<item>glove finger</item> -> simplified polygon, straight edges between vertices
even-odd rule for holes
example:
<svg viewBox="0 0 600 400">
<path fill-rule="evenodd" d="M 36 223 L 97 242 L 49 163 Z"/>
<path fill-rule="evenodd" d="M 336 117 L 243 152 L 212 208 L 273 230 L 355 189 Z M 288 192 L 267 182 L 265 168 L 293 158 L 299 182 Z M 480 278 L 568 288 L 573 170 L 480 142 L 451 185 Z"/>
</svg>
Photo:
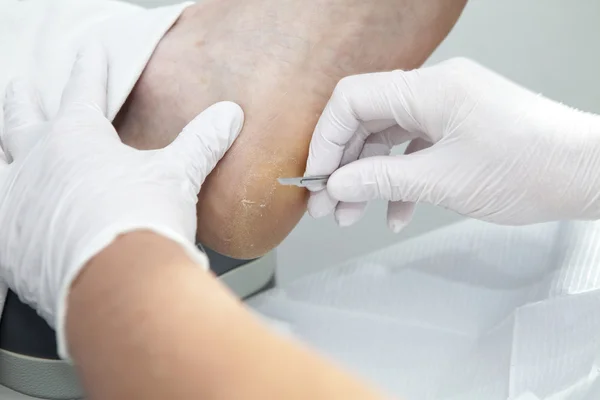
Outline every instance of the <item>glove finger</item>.
<svg viewBox="0 0 600 400">
<path fill-rule="evenodd" d="M 416 206 L 415 202 L 393 201 L 388 202 L 387 217 L 388 226 L 394 233 L 398 233 L 406 227 L 411 221 L 415 211 Z"/>
<path fill-rule="evenodd" d="M 396 145 L 410 139 L 410 134 L 397 125 L 389 127 L 381 132 L 375 133 L 366 138 L 365 142 L 359 157 L 364 158 L 376 156 L 385 156 L 390 154 L 392 148 Z M 362 202 L 355 203 L 347 202 L 339 202 L 335 211 L 335 219 L 339 226 L 344 227 L 350 226 L 357 222 L 364 215 L 368 202 Z"/>
<path fill-rule="evenodd" d="M 201 186 L 208 175 L 231 146 L 241 131 L 244 121 L 244 114 L 240 106 L 232 102 L 220 102 L 213 105 L 197 116 L 186 126 L 175 140 L 162 151 L 169 162 L 183 163 L 189 179 L 193 184 L 198 193 Z"/>
<path fill-rule="evenodd" d="M 343 154 L 340 166 L 345 165 L 358 159 L 363 150 L 365 142 L 374 133 L 388 129 L 394 125 L 395 125 L 395 121 L 391 120 L 377 120 L 375 121 L 369 121 L 361 124 L 354 135 L 347 144 Z M 314 186 L 307 189 L 312 192 L 317 192 L 322 190 L 327 186 L 323 187 Z M 327 210 L 331 205 L 330 201 L 327 206 Z"/>
<path fill-rule="evenodd" d="M 373 134 L 378 133 L 397 125 L 396 121 L 392 119 L 385 119 L 381 120 L 374 120 L 362 122 L 362 124 L 369 133 Z"/>
<path fill-rule="evenodd" d="M 365 142 L 371 133 L 367 130 L 365 126 L 361 124 L 353 136 L 346 145 L 340 162 L 339 166 L 342 166 L 354 161 L 357 160 L 361 152 Z"/>
<path fill-rule="evenodd" d="M 361 123 L 355 134 L 347 144 L 339 166 L 343 166 L 359 158 L 363 150 L 365 143 L 372 135 L 377 135 L 378 133 L 391 128 L 397 124 L 392 120 L 377 120 L 375 121 L 370 121 L 363 123 Z"/>
<path fill-rule="evenodd" d="M 376 156 L 389 155 L 394 147 L 405 143 L 415 137 L 415 135 L 396 125 L 384 130 L 381 132 L 373 134 L 366 140 L 359 158 L 361 159 Z"/>
<path fill-rule="evenodd" d="M 37 90 L 28 82 L 18 77 L 7 86 L 4 107 L 4 128 L 1 138 L 3 148 L 7 161 L 19 158 L 21 154 L 28 152 L 38 140 L 43 131 L 35 126 L 45 122 L 45 116 L 41 107 Z"/>
<path fill-rule="evenodd" d="M 310 216 L 314 218 L 321 218 L 330 214 L 334 211 L 338 203 L 338 201 L 332 198 L 329 194 L 327 190 L 323 190 L 311 193 L 308 202 L 307 209 Z"/>
<path fill-rule="evenodd" d="M 375 133 L 368 137 L 365 141 L 361 152 L 358 158 L 364 158 L 378 156 L 385 156 L 389 155 L 395 145 L 403 143 L 410 139 L 411 135 L 403 129 L 396 125 L 389 127 L 381 132 Z M 367 202 L 350 203 L 346 202 L 339 202 L 335 210 L 335 219 L 339 226 L 345 227 L 355 224 L 364 214 L 367 206 Z"/>
<path fill-rule="evenodd" d="M 418 138 L 413 140 L 412 140 L 405 152 L 405 155 L 413 154 L 431 147 L 432 145 L 433 144 L 423 139 Z"/>
<path fill-rule="evenodd" d="M 342 201 L 358 202 L 379 199 L 394 201 L 417 202 L 422 201 L 435 204 L 441 204 L 447 197 L 449 186 L 454 181 L 447 179 L 453 175 L 452 166 L 460 165 L 460 161 L 451 159 L 447 160 L 432 147 L 411 155 L 395 156 L 371 157 L 359 160 L 337 170 L 330 178 L 328 182 L 328 191 L 332 198 Z M 453 162 L 449 164 L 445 161 Z"/>
<path fill-rule="evenodd" d="M 365 213 L 368 203 L 369 202 L 358 202 L 354 203 L 348 202 L 340 202 L 336 207 L 334 215 L 336 223 L 341 227 L 348 227 L 353 225 L 361 219 Z"/>
<path fill-rule="evenodd" d="M 395 111 L 389 99 L 389 90 L 394 88 L 392 71 L 381 73 L 367 74 L 348 77 L 341 80 L 336 87 L 317 124 L 311 141 L 307 163 L 306 175 L 315 175 L 330 174 L 339 167 L 346 145 L 350 141 L 362 122 L 378 120 L 395 120 Z"/>
<path fill-rule="evenodd" d="M 413 202 L 395 201 L 390 201 L 388 204 L 387 216 L 388 226 L 394 233 L 398 233 L 408 225 L 412 219 L 417 205 Z M 418 152 L 431 146 L 432 144 L 422 139 L 413 139 L 405 151 L 406 155 Z"/>
<path fill-rule="evenodd" d="M 372 132 L 366 124 L 360 124 L 352 137 L 345 146 L 339 166 L 342 166 L 347 164 L 358 159 L 363 147 L 366 140 Z M 312 192 L 317 192 L 324 189 L 324 187 L 312 186 L 314 187 L 308 187 L 307 189 Z M 305 176 L 309 176 L 311 175 L 305 172 Z M 379 121 L 370 121 L 373 122 L 381 122 Z"/>
<path fill-rule="evenodd" d="M 92 42 L 81 49 L 73 66 L 69 80 L 62 94 L 60 109 L 59 114 L 70 114 L 79 115 L 91 111 L 105 116 L 107 107 L 107 93 L 108 65 L 106 53 L 104 48 L 100 43 Z M 72 110 L 76 108 L 76 112 Z"/>
</svg>

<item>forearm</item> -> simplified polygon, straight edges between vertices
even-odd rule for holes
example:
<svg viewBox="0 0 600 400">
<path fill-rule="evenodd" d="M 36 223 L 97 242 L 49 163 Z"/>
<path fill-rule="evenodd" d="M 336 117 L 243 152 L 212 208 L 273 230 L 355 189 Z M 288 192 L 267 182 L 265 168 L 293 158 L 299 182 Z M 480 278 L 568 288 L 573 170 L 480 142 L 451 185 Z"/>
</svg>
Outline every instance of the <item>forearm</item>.
<svg viewBox="0 0 600 400">
<path fill-rule="evenodd" d="M 67 329 L 71 353 L 77 365 L 90 399 L 213 399 L 242 398 L 329 399 L 333 398 L 368 399 L 380 397 L 376 392 L 305 349 L 263 327 L 216 279 L 191 262 L 177 245 L 154 234 L 138 232 L 124 236 L 92 260 L 72 288 L 67 319 Z"/>
</svg>

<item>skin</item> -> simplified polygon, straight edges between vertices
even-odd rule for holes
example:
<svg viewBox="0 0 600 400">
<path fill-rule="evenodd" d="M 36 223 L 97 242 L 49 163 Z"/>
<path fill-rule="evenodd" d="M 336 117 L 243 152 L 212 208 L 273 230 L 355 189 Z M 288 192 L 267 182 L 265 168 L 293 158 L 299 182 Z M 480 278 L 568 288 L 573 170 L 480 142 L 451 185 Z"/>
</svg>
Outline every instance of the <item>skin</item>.
<svg viewBox="0 0 600 400">
<path fill-rule="evenodd" d="M 338 81 L 348 75 L 394 69 L 411 69 L 420 66 L 446 36 L 462 11 L 467 0 L 314 0 L 308 6 L 301 0 L 206 0 L 188 9 L 160 43 L 115 124 L 124 142 L 140 149 L 160 148 L 170 143 L 189 120 L 212 103 L 222 100 L 236 101 L 245 109 L 246 121 L 242 134 L 207 180 L 200 194 L 198 206 L 198 239 L 212 249 L 235 258 L 246 259 L 263 255 L 281 242 L 293 228 L 305 212 L 307 193 L 304 189 L 277 185 L 276 178 L 300 176 L 304 173 L 310 139 L 319 116 Z"/>
<path fill-rule="evenodd" d="M 129 400 L 134 399 L 156 400 L 229 399 L 324 399 L 374 400 L 384 398 L 382 394 L 296 342 L 276 334 L 260 323 L 211 274 L 192 262 L 176 243 L 150 232 L 138 231 L 121 236 L 89 262 L 71 289 L 68 306 L 67 325 L 70 352 L 76 365 L 89 399 Z"/>
</svg>

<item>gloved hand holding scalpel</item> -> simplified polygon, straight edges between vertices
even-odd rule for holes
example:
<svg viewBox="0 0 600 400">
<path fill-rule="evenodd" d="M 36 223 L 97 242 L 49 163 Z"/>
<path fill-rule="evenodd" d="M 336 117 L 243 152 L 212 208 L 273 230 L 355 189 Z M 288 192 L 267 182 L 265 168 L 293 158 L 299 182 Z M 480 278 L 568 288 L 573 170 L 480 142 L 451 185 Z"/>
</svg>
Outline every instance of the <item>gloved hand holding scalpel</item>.
<svg viewBox="0 0 600 400">
<path fill-rule="evenodd" d="M 397 233 L 410 221 L 415 203 L 424 202 L 441 206 L 466 216 L 501 224 L 517 225 L 564 219 L 597 219 L 600 212 L 600 116 L 579 111 L 538 95 L 469 60 L 453 59 L 434 66 L 410 71 L 397 71 L 351 76 L 340 81 L 318 123 L 312 140 L 305 176 L 328 175 L 327 190 L 310 188 L 309 213 L 316 218 L 334 212 L 339 225 L 348 226 L 360 219 L 369 200 L 378 199 L 388 200 L 388 226 Z M 412 140 L 403 156 L 389 156 L 392 147 Z"/>
</svg>

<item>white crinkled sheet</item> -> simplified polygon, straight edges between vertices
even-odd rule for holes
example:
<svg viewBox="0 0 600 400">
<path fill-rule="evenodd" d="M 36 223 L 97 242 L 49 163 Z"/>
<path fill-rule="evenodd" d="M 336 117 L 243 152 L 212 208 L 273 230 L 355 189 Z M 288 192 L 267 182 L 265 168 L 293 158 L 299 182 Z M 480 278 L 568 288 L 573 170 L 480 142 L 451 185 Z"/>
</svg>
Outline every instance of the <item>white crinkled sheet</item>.
<svg viewBox="0 0 600 400">
<path fill-rule="evenodd" d="M 597 378 L 600 350 L 600 223 L 551 223 L 525 227 L 502 227 L 476 221 L 466 221 L 390 247 L 364 257 L 298 280 L 289 285 L 274 289 L 249 301 L 255 311 L 286 325 L 293 334 L 402 399 L 497 400 L 595 400 L 600 399 L 600 382 Z"/>
</svg>

